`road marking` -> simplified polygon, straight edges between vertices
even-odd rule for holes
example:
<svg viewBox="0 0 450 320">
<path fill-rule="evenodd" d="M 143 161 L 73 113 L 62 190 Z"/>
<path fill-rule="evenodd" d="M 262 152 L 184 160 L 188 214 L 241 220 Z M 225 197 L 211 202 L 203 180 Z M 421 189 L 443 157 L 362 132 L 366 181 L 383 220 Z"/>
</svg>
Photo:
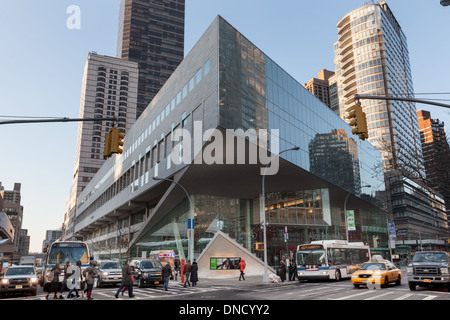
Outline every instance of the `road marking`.
<svg viewBox="0 0 450 320">
<path fill-rule="evenodd" d="M 391 294 L 393 292 L 387 292 L 379 295 L 364 299 L 365 300 L 371 300 L 378 299 L 380 297 Z"/>
<path fill-rule="evenodd" d="M 422 300 L 432 300 L 438 296 L 429 295 L 427 296 Z"/>
<path fill-rule="evenodd" d="M 403 300 L 415 294 L 409 293 L 394 299 L 395 300 Z"/>
<path fill-rule="evenodd" d="M 367 294 L 372 294 L 377 291 L 375 290 L 370 290 L 363 292 L 347 296 L 342 297 L 335 299 L 332 300 L 344 300 L 358 296 L 364 295 Z"/>
</svg>

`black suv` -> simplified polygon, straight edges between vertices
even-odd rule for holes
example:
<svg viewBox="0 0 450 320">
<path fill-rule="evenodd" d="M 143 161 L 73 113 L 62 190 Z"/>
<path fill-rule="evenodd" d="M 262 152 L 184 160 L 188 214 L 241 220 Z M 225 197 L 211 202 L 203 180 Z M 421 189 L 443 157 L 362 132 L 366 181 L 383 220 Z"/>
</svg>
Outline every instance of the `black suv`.
<svg viewBox="0 0 450 320">
<path fill-rule="evenodd" d="M 416 286 L 443 286 L 447 287 L 450 293 L 450 254 L 438 251 L 421 251 L 414 254 L 412 262 L 407 268 L 409 288 L 413 291 L 416 290 Z"/>
<path fill-rule="evenodd" d="M 136 259 L 131 261 L 130 266 L 134 267 L 134 284 L 137 284 L 140 288 L 145 286 L 152 285 L 163 284 L 164 282 L 162 275 L 162 265 L 159 260 L 149 259 Z"/>
</svg>

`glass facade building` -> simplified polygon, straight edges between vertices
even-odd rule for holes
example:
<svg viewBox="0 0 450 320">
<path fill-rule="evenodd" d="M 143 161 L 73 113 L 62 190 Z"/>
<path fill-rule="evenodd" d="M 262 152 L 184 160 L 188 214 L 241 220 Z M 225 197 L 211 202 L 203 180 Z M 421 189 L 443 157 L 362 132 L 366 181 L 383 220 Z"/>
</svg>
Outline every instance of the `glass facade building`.
<svg viewBox="0 0 450 320">
<path fill-rule="evenodd" d="M 349 241 L 361 241 L 370 245 L 373 251 L 388 256 L 387 226 L 386 213 L 382 208 L 385 194 L 383 175 L 377 171 L 381 164 L 381 153 L 367 141 L 360 141 L 352 135 L 351 128 L 330 109 L 221 17 L 217 17 L 136 123 L 126 138 L 124 155 L 108 160 L 96 179 L 80 198 L 78 209 L 80 216 L 79 230 L 91 240 L 103 239 L 96 229 L 107 228 L 91 222 L 101 216 L 116 217 L 125 211 L 132 216 L 139 213 L 146 217 L 131 237 L 128 247 L 130 256 L 140 256 L 143 251 L 174 249 L 181 259 L 188 256 L 187 228 L 191 202 L 194 215 L 194 258 L 200 256 L 219 229 L 256 256 L 262 259 L 264 255 L 259 246 L 263 241 L 262 221 L 267 221 L 267 245 L 269 266 L 277 266 L 281 259 L 294 251 L 297 245 L 316 240 L 346 239 L 344 203 L 348 195 L 347 209 L 355 211 L 356 230 L 349 232 Z M 174 164 L 170 156 L 175 144 L 169 139 L 176 128 L 195 129 L 197 120 L 202 122 L 204 135 L 210 128 L 224 132 L 241 129 L 246 132 L 268 130 L 272 154 L 297 146 L 300 150 L 281 153 L 278 171 L 265 177 L 265 208 L 261 211 L 262 159 L 254 163 L 221 164 L 217 157 L 215 163 L 197 162 L 198 156 L 210 148 L 212 140 L 206 139 L 200 148 L 192 150 L 192 163 Z M 179 186 L 167 181 L 151 181 L 154 176 L 171 178 L 188 191 L 190 202 Z M 249 150 L 253 140 L 247 137 L 242 139 Z M 275 142 L 280 142 L 275 151 Z"/>
</svg>

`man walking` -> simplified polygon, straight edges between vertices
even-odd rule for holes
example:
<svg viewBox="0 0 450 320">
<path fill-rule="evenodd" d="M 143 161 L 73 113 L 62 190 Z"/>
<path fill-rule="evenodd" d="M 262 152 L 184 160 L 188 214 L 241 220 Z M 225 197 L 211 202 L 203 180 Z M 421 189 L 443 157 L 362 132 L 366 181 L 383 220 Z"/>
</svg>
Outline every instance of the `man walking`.
<svg viewBox="0 0 450 320">
<path fill-rule="evenodd" d="M 183 272 L 184 278 L 184 283 L 183 287 L 187 287 L 188 284 L 190 288 L 189 275 L 190 277 L 191 267 L 190 260 L 188 260 L 188 261 L 184 266 Z"/>
<path fill-rule="evenodd" d="M 170 278 L 172 275 L 172 270 L 169 262 L 167 262 L 167 264 L 163 267 L 162 272 L 162 273 L 164 280 L 163 290 L 166 291 L 168 291 L 169 282 Z"/>
<path fill-rule="evenodd" d="M 129 265 L 129 261 L 128 258 L 125 262 L 125 264 L 122 269 L 122 281 L 121 285 L 117 291 L 115 295 L 116 299 L 121 291 L 124 287 L 128 287 L 129 298 L 133 298 L 134 297 L 133 292 L 133 285 L 132 274 L 133 274 L 131 266 Z"/>
</svg>

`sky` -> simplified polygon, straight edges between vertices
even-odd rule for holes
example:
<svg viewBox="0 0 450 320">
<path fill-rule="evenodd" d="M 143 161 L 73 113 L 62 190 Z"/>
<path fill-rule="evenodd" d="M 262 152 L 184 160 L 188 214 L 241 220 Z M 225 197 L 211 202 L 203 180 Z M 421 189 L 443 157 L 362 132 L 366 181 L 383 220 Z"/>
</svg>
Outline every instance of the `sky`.
<svg viewBox="0 0 450 320">
<path fill-rule="evenodd" d="M 82 78 L 88 53 L 94 51 L 102 55 L 116 56 L 118 21 L 120 0 L 0 0 L 0 37 L 2 41 L 0 53 L 0 121 L 18 119 L 22 117 L 59 117 L 78 118 Z M 323 69 L 334 70 L 334 53 L 333 46 L 337 39 L 337 23 L 346 14 L 370 2 L 363 0 L 186 0 L 185 43 L 185 56 L 218 14 L 223 17 L 298 81 L 305 83 Z M 67 123 L 13 124 L 0 126 L 0 181 L 6 190 L 12 190 L 16 182 L 21 183 L 21 203 L 24 208 L 22 228 L 29 230 L 31 252 L 40 252 L 46 231 L 60 228 L 64 218 L 65 204 L 72 183 L 78 123 Z M 450 94 L 440 95 L 435 93 L 450 93 L 450 7 L 442 7 L 439 0 L 387 0 L 389 5 L 407 38 L 414 86 L 417 99 L 448 99 L 439 102 L 450 104 Z M 430 111 L 432 118 L 438 118 L 446 123 L 446 131 L 450 136 L 450 109 L 418 104 L 416 108 Z M 75 12 L 66 10 L 74 5 L 79 8 L 79 25 L 74 29 L 67 26 Z"/>
</svg>

